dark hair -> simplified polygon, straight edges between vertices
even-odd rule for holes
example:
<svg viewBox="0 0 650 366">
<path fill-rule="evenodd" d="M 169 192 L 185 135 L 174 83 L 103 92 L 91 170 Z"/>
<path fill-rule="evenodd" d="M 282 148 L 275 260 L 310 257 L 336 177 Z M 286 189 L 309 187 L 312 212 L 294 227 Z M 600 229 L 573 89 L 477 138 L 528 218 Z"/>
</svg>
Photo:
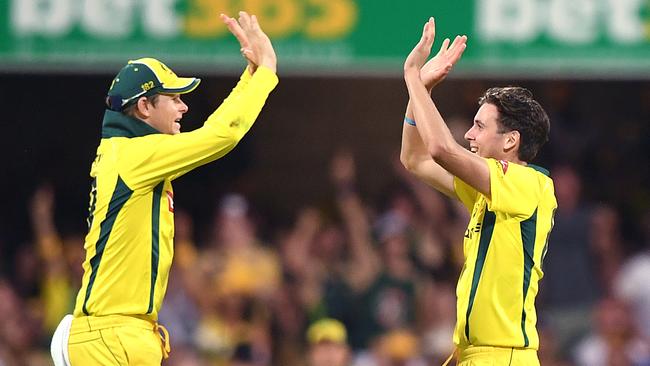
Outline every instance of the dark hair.
<svg viewBox="0 0 650 366">
<path fill-rule="evenodd" d="M 138 100 L 141 98 L 136 98 L 134 102 L 130 102 L 132 103 L 126 105 L 123 110 L 122 113 L 129 116 L 134 117 L 136 116 L 135 112 L 136 112 Z M 151 103 L 155 106 L 157 102 L 160 95 L 161 94 L 153 94 L 153 95 L 146 97 Z"/>
<path fill-rule="evenodd" d="M 547 114 L 540 104 L 534 99 L 532 93 L 527 89 L 520 87 L 509 86 L 507 87 L 496 87 L 488 89 L 479 99 L 478 104 L 482 105 L 487 103 L 496 106 L 499 113 L 497 120 L 499 129 L 499 132 L 507 132 L 515 130 L 519 132 L 521 137 L 518 153 L 518 158 L 523 161 L 528 162 L 532 161 L 536 156 L 541 148 L 548 140 L 550 128 L 550 122 Z"/>
</svg>

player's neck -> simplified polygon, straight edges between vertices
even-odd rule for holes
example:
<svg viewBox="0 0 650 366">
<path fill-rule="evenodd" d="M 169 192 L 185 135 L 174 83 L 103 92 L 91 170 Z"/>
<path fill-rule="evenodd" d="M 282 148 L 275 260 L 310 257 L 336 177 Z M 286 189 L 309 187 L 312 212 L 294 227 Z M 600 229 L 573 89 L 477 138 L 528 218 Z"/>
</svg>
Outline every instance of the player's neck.
<svg viewBox="0 0 650 366">
<path fill-rule="evenodd" d="M 503 153 L 505 154 L 501 154 L 497 156 L 492 157 L 497 160 L 503 160 L 516 164 L 526 166 L 528 163 L 524 161 L 519 159 L 516 153 Z"/>
</svg>

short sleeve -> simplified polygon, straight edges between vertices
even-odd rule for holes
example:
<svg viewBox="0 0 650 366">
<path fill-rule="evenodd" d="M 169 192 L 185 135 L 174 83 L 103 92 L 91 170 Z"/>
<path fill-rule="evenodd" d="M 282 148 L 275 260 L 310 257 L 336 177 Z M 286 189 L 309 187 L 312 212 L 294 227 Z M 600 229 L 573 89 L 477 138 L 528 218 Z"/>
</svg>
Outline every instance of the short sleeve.
<svg viewBox="0 0 650 366">
<path fill-rule="evenodd" d="M 471 186 L 463 181 L 459 177 L 454 176 L 454 191 L 459 199 L 462 203 L 468 210 L 470 213 L 473 209 L 473 207 L 478 197 L 478 191 Z"/>
<path fill-rule="evenodd" d="M 490 193 L 491 197 L 488 201 L 488 210 L 495 212 L 501 212 L 513 215 L 521 215 L 528 216 L 533 213 L 539 202 L 539 187 L 538 172 L 531 168 L 503 160 L 488 159 L 488 163 L 490 174 Z"/>
</svg>

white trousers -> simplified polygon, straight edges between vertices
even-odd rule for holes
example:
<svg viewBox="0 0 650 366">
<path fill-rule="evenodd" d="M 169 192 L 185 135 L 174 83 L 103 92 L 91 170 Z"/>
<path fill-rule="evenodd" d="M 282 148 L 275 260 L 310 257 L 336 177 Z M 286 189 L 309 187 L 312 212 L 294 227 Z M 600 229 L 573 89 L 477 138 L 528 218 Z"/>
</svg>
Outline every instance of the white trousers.
<svg viewBox="0 0 650 366">
<path fill-rule="evenodd" d="M 61 321 L 57 327 L 53 335 L 50 348 L 52 358 L 55 366 L 70 366 L 70 362 L 68 352 L 68 342 L 73 315 L 67 314 Z"/>
</svg>

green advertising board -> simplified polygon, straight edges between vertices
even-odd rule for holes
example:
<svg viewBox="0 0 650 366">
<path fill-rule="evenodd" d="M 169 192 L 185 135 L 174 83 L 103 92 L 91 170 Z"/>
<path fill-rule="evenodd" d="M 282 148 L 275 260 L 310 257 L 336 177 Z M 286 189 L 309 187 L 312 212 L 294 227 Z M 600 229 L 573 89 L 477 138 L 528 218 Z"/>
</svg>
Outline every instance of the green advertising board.
<svg viewBox="0 0 650 366">
<path fill-rule="evenodd" d="M 223 12 L 234 16 L 240 8 L 257 14 L 263 27 L 272 39 L 278 54 L 281 70 L 286 73 L 350 73 L 399 75 L 404 58 L 419 37 L 423 24 L 430 15 L 436 17 L 438 45 L 443 38 L 461 34 L 469 35 L 468 48 L 458 68 L 460 75 L 551 75 L 603 77 L 650 77 L 650 0 L 411 0 L 402 1 L 358 0 L 2 0 L 0 7 L 0 70 L 77 70 L 112 71 L 127 59 L 149 56 L 157 57 L 175 65 L 200 68 L 208 72 L 220 73 L 243 66 L 238 45 L 217 16 Z"/>
</svg>

